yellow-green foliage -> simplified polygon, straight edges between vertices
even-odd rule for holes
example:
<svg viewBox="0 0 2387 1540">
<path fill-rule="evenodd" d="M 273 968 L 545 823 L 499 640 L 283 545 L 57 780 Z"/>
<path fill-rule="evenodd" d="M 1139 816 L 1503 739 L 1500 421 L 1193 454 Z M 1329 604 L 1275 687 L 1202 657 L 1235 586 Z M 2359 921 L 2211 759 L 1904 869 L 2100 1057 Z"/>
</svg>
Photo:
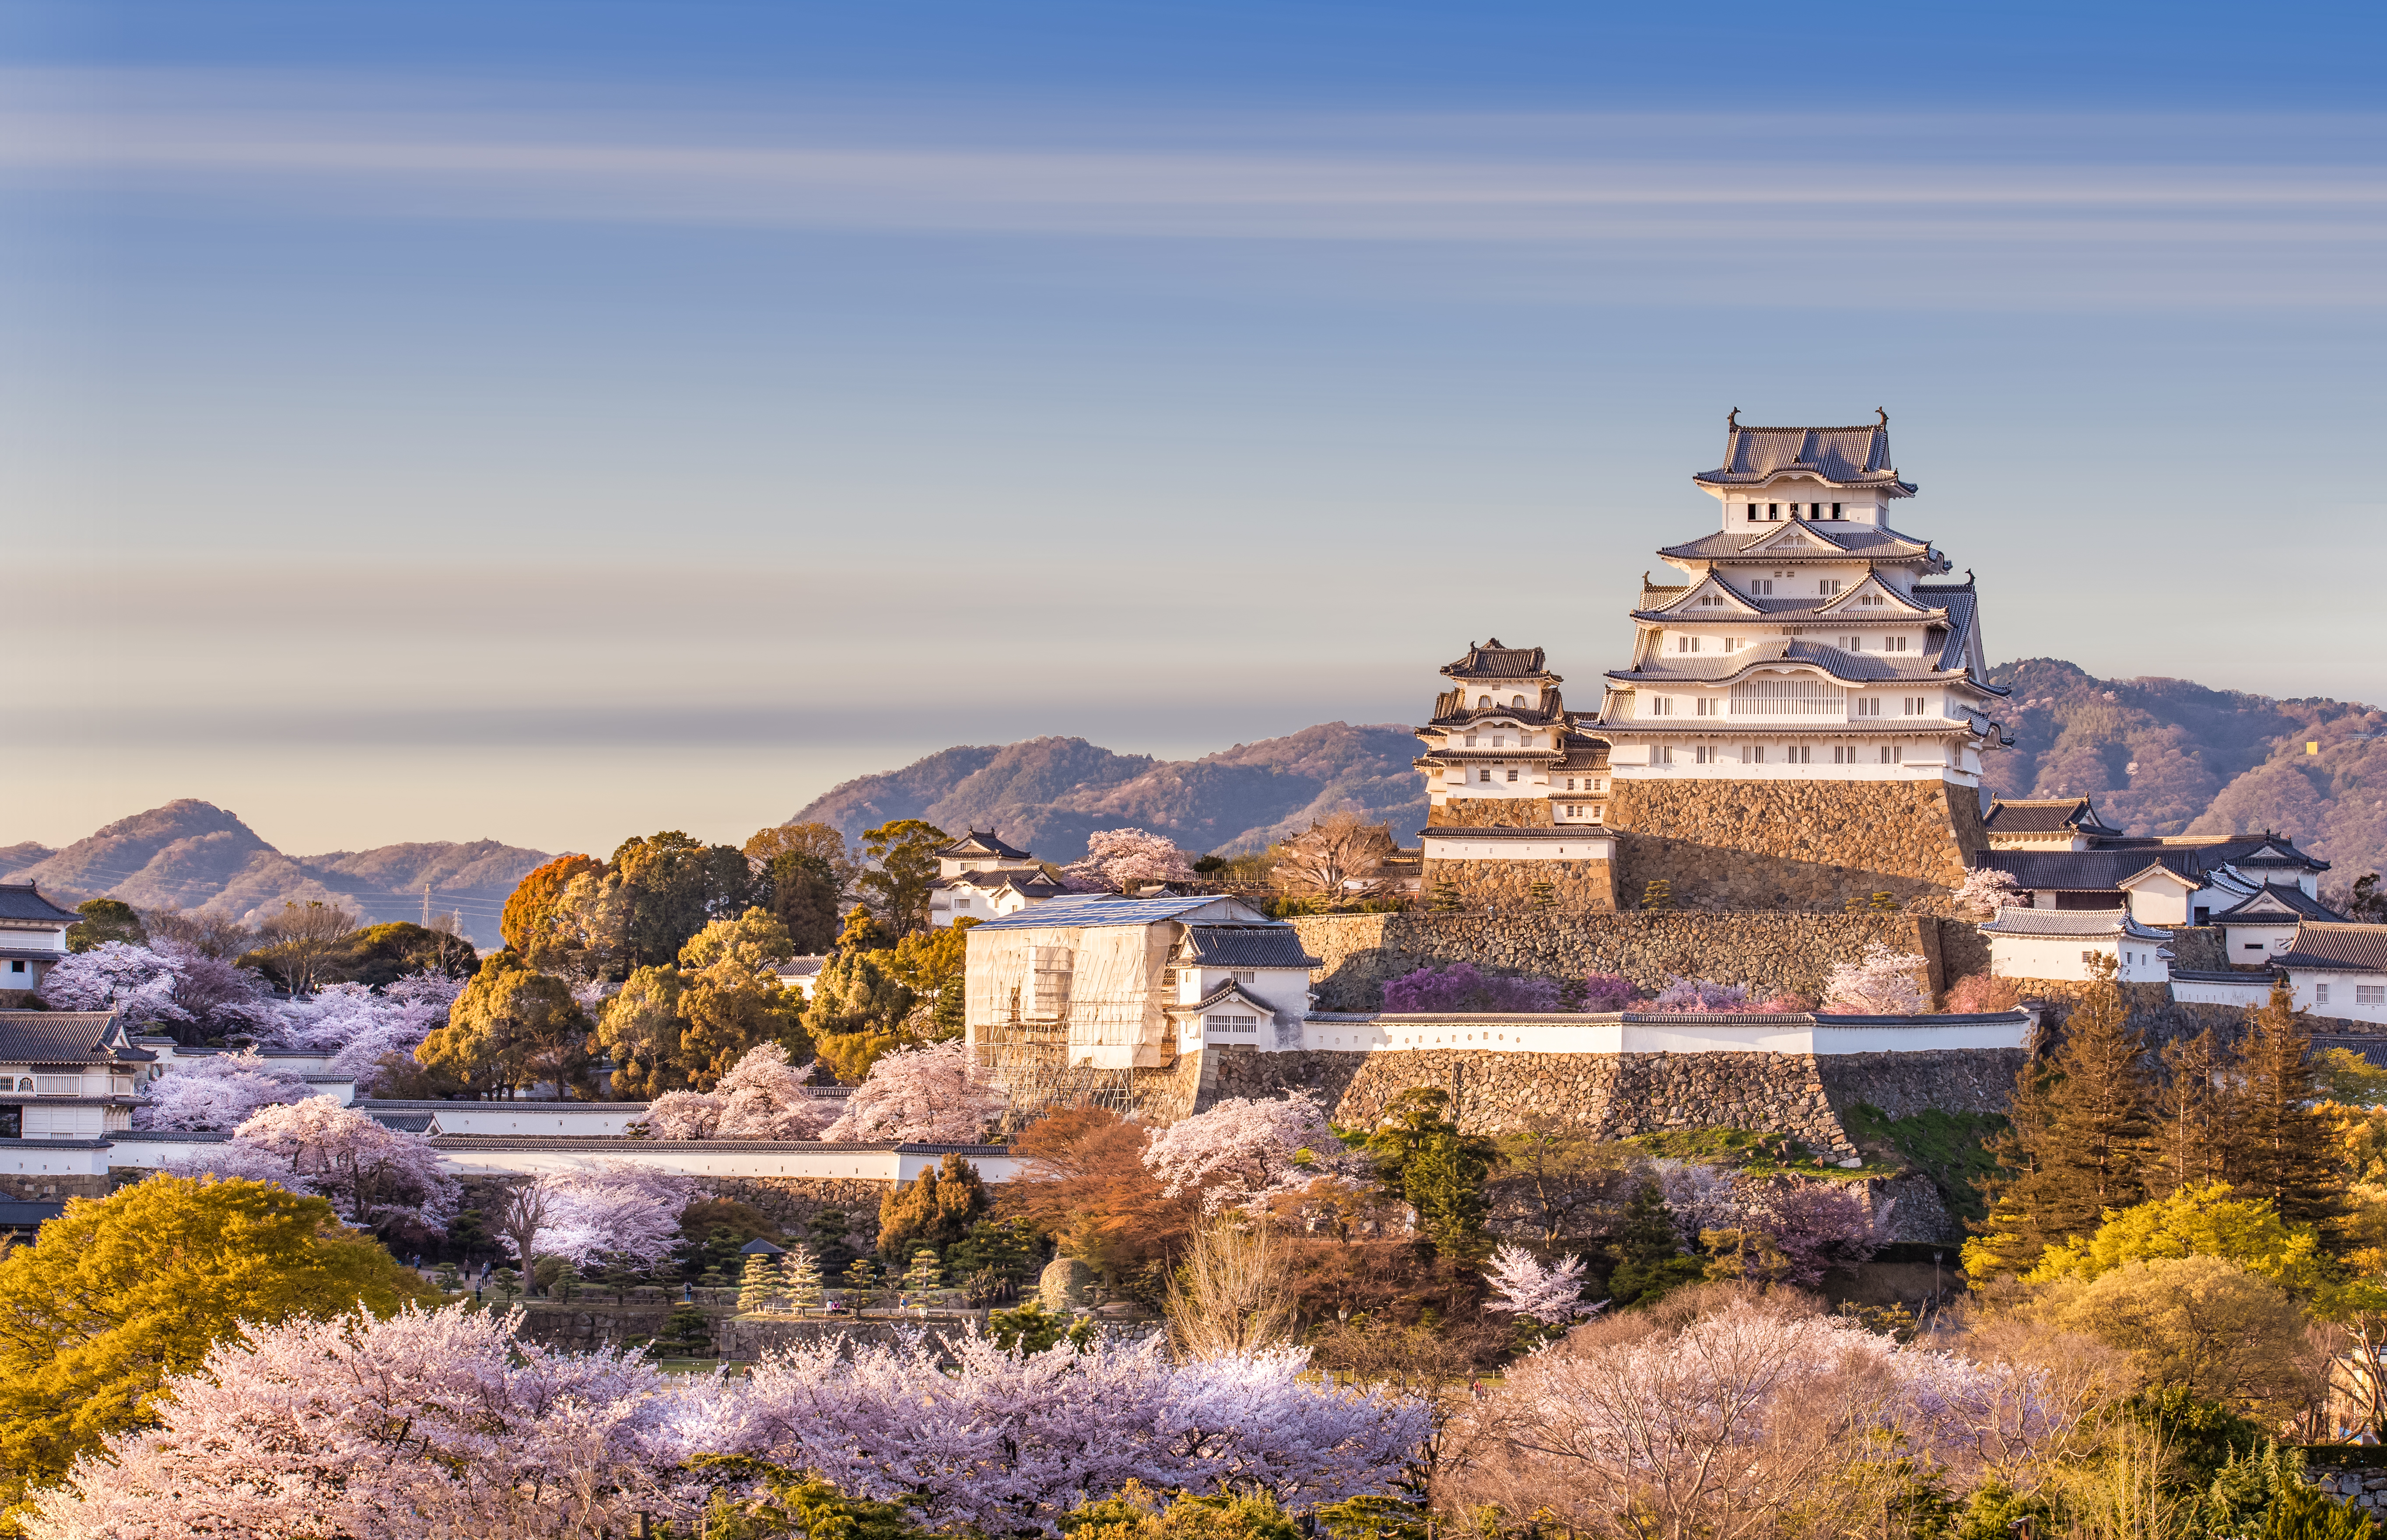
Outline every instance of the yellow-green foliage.
<svg viewBox="0 0 2387 1540">
<path fill-rule="evenodd" d="M 2092 1279 L 2061 1278 L 2042 1286 L 2029 1311 L 2046 1323 L 2128 1354 L 2146 1382 L 2159 1388 L 2179 1387 L 2192 1397 L 2250 1407 L 2268 1420 L 2282 1420 L 2305 1403 L 2315 1389 L 2303 1357 L 2305 1317 L 2280 1287 L 2220 1256 L 2199 1256 L 2150 1261 L 2129 1260 Z"/>
<path fill-rule="evenodd" d="M 330 1316 L 359 1306 L 387 1315 L 410 1299 L 436 1306 L 440 1294 L 400 1268 L 378 1243 L 339 1224 L 329 1202 L 259 1182 L 157 1176 L 100 1200 L 70 1200 L 65 1215 L 42 1226 L 34 1244 L 9 1252 L 0 1269 L 0 1501 L 16 1502 L 28 1485 L 56 1481 L 79 1455 L 95 1451 L 103 1436 L 144 1423 L 165 1378 L 196 1370 L 213 1343 L 243 1322 L 271 1323 L 294 1316 Z"/>
<path fill-rule="evenodd" d="M 1269 1497 L 1229 1496 L 1202 1496 L 1181 1494 L 1163 1508 L 1158 1493 L 1131 1481 L 1117 1496 L 1086 1504 L 1062 1519 L 1062 1528 L 1070 1540 L 1299 1540 L 1300 1532 L 1293 1521 Z"/>
<path fill-rule="evenodd" d="M 2314 1058 L 2334 1101 L 2355 1106 L 2372 1107 L 2387 1105 L 2387 1071 L 2371 1065 L 2368 1059 L 2347 1048 L 2334 1047 L 2319 1051 Z"/>
<path fill-rule="evenodd" d="M 2311 1294 L 2329 1283 L 2332 1272 L 2312 1229 L 2283 1223 L 2267 1199 L 2234 1199 L 2229 1184 L 2215 1182 L 2184 1187 L 2167 1197 L 2117 1210 L 2106 1209 L 2100 1228 L 2091 1235 L 2072 1237 L 2061 1247 L 2050 1246 L 2024 1281 L 2039 1284 L 2064 1278 L 2094 1279 L 2128 1262 L 2211 1256 L 2235 1262 L 2254 1274 L 2299 1294 Z"/>
</svg>

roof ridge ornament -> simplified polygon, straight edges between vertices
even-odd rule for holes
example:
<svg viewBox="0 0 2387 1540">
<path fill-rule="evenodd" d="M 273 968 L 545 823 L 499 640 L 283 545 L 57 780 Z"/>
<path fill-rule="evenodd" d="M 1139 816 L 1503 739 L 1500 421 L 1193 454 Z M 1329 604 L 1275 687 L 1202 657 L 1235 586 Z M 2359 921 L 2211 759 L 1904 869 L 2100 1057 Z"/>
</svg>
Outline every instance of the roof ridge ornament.
<svg viewBox="0 0 2387 1540">
<path fill-rule="evenodd" d="M 1728 413 L 1727 422 L 1727 428 L 1733 430 L 1737 430 L 1738 426 L 1737 420 L 1737 408 L 1736 407 Z"/>
<path fill-rule="evenodd" d="M 1888 420 L 1886 409 L 1877 407 L 1877 419 L 1876 427 L 1886 427 Z"/>
</svg>

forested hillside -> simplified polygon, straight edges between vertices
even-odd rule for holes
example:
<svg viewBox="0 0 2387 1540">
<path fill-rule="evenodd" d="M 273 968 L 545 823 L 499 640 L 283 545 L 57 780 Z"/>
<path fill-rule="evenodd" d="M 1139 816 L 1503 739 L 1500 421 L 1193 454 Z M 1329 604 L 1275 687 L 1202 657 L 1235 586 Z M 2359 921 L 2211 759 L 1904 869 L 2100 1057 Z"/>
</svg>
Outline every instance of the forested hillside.
<svg viewBox="0 0 2387 1540">
<path fill-rule="evenodd" d="M 846 782 L 801 809 L 790 821 L 828 822 L 852 837 L 871 825 L 900 817 L 923 817 L 951 831 L 988 828 L 1047 859 L 1067 862 L 1083 854 L 1089 832 L 1130 825 L 1167 835 L 1187 849 L 1206 852 L 1255 849 L 1344 805 L 1389 823 L 1404 843 L 1424 819 L 1423 782 L 1409 763 L 1420 746 L 1404 726 L 1352 726 L 1335 722 L 1182 763 L 1117 754 L 1079 738 L 1043 738 L 1004 746 L 950 749 L 897 771 Z"/>
<path fill-rule="evenodd" d="M 66 903 L 105 894 L 145 907 L 213 908 L 238 915 L 278 909 L 284 902 L 339 902 L 372 922 L 420 918 L 424 884 L 432 886 L 432 909 L 461 913 L 464 933 L 484 946 L 496 943 L 495 910 L 524 875 L 549 858 L 545 853 L 486 840 L 403 844 L 301 857 L 282 854 L 231 812 L 197 800 L 181 799 L 107 826 L 60 851 L 29 843 L 0 850 L 0 877 L 35 880 L 45 893 Z"/>
<path fill-rule="evenodd" d="M 2007 724 L 2016 747 L 1984 758 L 1989 785 L 2001 796 L 2090 795 L 2106 819 L 2138 835 L 2276 830 L 2336 865 L 2341 881 L 2381 867 L 2387 852 L 2387 713 L 2368 705 L 2312 698 L 2279 700 L 2166 678 L 2101 680 L 2061 660 L 2030 659 L 1994 667 L 1990 677 L 2014 690 Z"/>
</svg>

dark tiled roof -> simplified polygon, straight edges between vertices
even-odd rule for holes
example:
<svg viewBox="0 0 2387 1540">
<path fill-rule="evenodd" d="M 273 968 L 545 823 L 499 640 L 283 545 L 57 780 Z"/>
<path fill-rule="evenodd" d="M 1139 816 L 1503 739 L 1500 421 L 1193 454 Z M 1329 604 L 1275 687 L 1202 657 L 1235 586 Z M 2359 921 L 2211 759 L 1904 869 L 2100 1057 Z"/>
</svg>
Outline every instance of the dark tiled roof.
<svg viewBox="0 0 2387 1540">
<path fill-rule="evenodd" d="M 2381 973 L 2387 973 L 2387 925 L 2305 921 L 2299 926 L 2289 951 L 2271 960 L 2280 967 Z"/>
<path fill-rule="evenodd" d="M 1243 968 L 1269 967 L 1310 969 L 1324 966 L 1321 960 L 1307 954 L 1299 933 L 1288 924 L 1233 926 L 1190 926 L 1179 957 L 1183 961 L 1206 966 Z"/>
<path fill-rule="evenodd" d="M 0 919 L 10 920 L 56 921 L 70 924 L 78 922 L 82 917 L 73 912 L 60 908 L 41 895 L 32 882 L 0 883 Z"/>
<path fill-rule="evenodd" d="M 1883 526 L 1859 523 L 1831 521 L 1788 524 L 1768 523 L 1722 529 L 1686 543 L 1659 549 L 1661 557 L 1686 560 L 1844 563 L 1853 559 L 1903 565 L 1929 555 L 1930 542 Z M 1758 549 L 1793 526 L 1814 543 L 1783 541 L 1789 549 Z"/>
<path fill-rule="evenodd" d="M 981 891 L 994 894 L 1007 888 L 1028 898 L 1048 898 L 1067 890 L 1062 884 L 1053 880 L 1037 868 L 1003 870 L 964 874 L 947 881 L 945 887 L 968 886 Z"/>
<path fill-rule="evenodd" d="M 523 1149 L 600 1152 L 613 1151 L 698 1150 L 721 1153 L 832 1154 L 903 1152 L 991 1157 L 1009 1156 L 1008 1146 L 951 1143 L 823 1142 L 808 1140 L 769 1141 L 730 1140 L 660 1140 L 617 1136 L 442 1134 L 429 1141 L 435 1149 L 461 1151 Z"/>
<path fill-rule="evenodd" d="M 1506 648 L 1495 637 L 1480 645 L 1471 643 L 1466 656 L 1441 668 L 1440 673 L 1456 679 L 1488 678 L 1526 679 L 1538 677 L 1547 673 L 1545 649 Z"/>
<path fill-rule="evenodd" d="M 1876 424 L 1844 427 L 1758 427 L 1738 425 L 1736 412 L 1728 418 L 1726 448 L 1722 466 L 1694 475 L 1696 485 L 1727 487 L 1759 485 L 1778 473 L 1807 470 L 1830 486 L 1883 488 L 1891 497 L 1912 496 L 1917 488 L 1898 478 L 1888 444 L 1886 412 Z"/>
<path fill-rule="evenodd" d="M 2260 970 L 2196 970 L 2175 967 L 2170 970 L 2170 977 L 2175 981 L 2254 986 L 2267 990 L 2272 977 L 2267 966 Z"/>
<path fill-rule="evenodd" d="M 23 1200 L 0 1199 L 0 1230 L 32 1228 L 49 1219 L 62 1217 L 65 1207 L 64 1203 Z"/>
<path fill-rule="evenodd" d="M 2209 873 L 2228 865 L 2327 869 L 2326 864 L 2301 855 L 2291 861 L 2245 861 L 2246 852 L 2269 847 L 2293 848 L 2278 837 L 2238 837 L 2208 842 L 2169 844 L 2156 839 L 2099 839 L 2090 851 L 2078 852 L 1989 851 L 1979 864 L 2010 873 L 2025 890 L 2117 890 L 2119 882 L 2158 864 L 2202 886 Z"/>
<path fill-rule="evenodd" d="M 1231 1001 L 1250 1005 L 1257 1014 L 1272 1019 L 1278 1013 L 1274 1005 L 1253 995 L 1231 979 L 1214 987 L 1195 1002 L 1183 1004 L 1172 1003 L 1162 1005 L 1163 1014 L 1174 1016 L 1198 1014 Z"/>
<path fill-rule="evenodd" d="M 1605 826 L 1590 824 L 1572 824 L 1529 827 L 1488 827 L 1431 826 L 1416 832 L 1422 838 L 1439 839 L 1588 839 L 1611 838 Z M 1578 793 L 1575 800 L 1592 800 L 1591 795 Z M 1568 794 L 1560 793 L 1560 800 Z"/>
<path fill-rule="evenodd" d="M 1982 822 L 1991 833 L 2067 833 L 2077 830 L 2086 834 L 2118 833 L 2103 824 L 2088 797 L 2074 798 L 1995 800 Z"/>
<path fill-rule="evenodd" d="M 1237 902 L 1221 895 L 1193 895 L 1130 900 L 1107 894 L 1076 894 L 1054 898 L 1032 908 L 980 923 L 973 933 L 1045 928 L 1136 926 L 1178 919 L 1206 907 Z"/>
<path fill-rule="evenodd" d="M 1002 841 L 991 833 L 972 830 L 957 841 L 935 852 L 940 856 L 960 858 L 975 855 L 984 855 L 1005 859 L 1030 860 L 1030 852 L 1014 848 Z"/>
<path fill-rule="evenodd" d="M 1565 721 L 1566 714 L 1560 690 L 1552 687 L 1541 686 L 1535 703 L 1525 706 L 1496 703 L 1488 706 L 1467 706 L 1466 688 L 1462 686 L 1438 693 L 1431 719 L 1435 726 L 1462 726 L 1475 721 L 1502 718 L 1536 726 Z"/>
<path fill-rule="evenodd" d="M 401 1132 L 426 1133 L 436 1114 L 426 1112 L 389 1112 L 369 1111 L 368 1115 L 384 1127 Z"/>
<path fill-rule="evenodd" d="M 2229 909 L 2210 917 L 2213 924 L 2221 925 L 2258 923 L 2291 924 L 2305 919 L 2326 922 L 2343 922 L 2345 916 L 2303 892 L 2300 888 L 2290 885 L 2266 885 L 2264 889 Z"/>
<path fill-rule="evenodd" d="M 43 1063 L 154 1062 L 156 1054 L 134 1046 L 111 1012 L 56 1012 L 14 1010 L 0 1012 L 0 1061 Z"/>
<path fill-rule="evenodd" d="M 2170 940 L 2171 932 L 2146 928 L 2133 919 L 2125 906 L 2110 910 L 2069 910 L 2013 907 L 2002 907 L 1995 920 L 1979 928 L 1984 934 L 2029 938 L 2052 938 L 2126 936 L 2133 940 L 2154 941 Z"/>
</svg>

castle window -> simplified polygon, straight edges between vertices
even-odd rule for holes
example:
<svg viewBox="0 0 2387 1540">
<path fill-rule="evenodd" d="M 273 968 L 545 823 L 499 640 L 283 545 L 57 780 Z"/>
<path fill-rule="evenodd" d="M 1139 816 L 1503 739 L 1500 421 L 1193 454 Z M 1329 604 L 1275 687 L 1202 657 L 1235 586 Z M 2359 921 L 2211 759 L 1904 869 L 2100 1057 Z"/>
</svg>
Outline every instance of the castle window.
<svg viewBox="0 0 2387 1540">
<path fill-rule="evenodd" d="M 1516 768 L 1510 768 L 1506 771 L 1506 778 L 1509 783 L 1518 782 L 1520 773 Z"/>
<path fill-rule="evenodd" d="M 1818 593 L 1825 596 L 1836 595 L 1841 591 L 1843 585 L 1842 580 L 1828 578 L 1819 579 Z"/>
<path fill-rule="evenodd" d="M 1525 704 L 1524 698 L 1521 694 L 1512 696 L 1512 708 L 1522 708 Z"/>
<path fill-rule="evenodd" d="M 1801 764 L 1811 763 L 1811 750 L 1805 746 L 1792 746 L 1786 749 L 1785 763 Z"/>
<path fill-rule="evenodd" d="M 1750 587 L 1753 594 L 1771 596 L 1774 591 L 1773 580 L 1769 579 L 1751 580 Z"/>
<path fill-rule="evenodd" d="M 1490 784 L 1493 778 L 1491 770 L 1487 767 L 1479 770 L 1478 779 L 1480 784 Z"/>
<path fill-rule="evenodd" d="M 1726 653 L 1737 651 L 1743 644 L 1743 639 L 1738 637 L 1726 637 L 1724 641 L 1724 649 Z"/>
<path fill-rule="evenodd" d="M 1835 520 L 1841 520 L 1843 516 L 1843 504 L 1836 502 L 1831 505 L 1831 518 Z"/>
<path fill-rule="evenodd" d="M 1464 736 L 1464 746 L 1471 748 L 1477 746 L 1478 740 L 1478 735 L 1471 731 Z"/>
<path fill-rule="evenodd" d="M 2083 951 L 2081 954 L 2081 960 L 2084 965 L 2093 963 L 2096 959 L 2098 954 L 2093 951 Z"/>
<path fill-rule="evenodd" d="M 1698 746 L 1695 750 L 1695 763 L 1704 764 L 1716 762 L 1716 751 L 1709 746 Z"/>
<path fill-rule="evenodd" d="M 1746 505 L 1746 519 L 1749 522 L 1756 522 L 1759 518 L 1758 507 L 1755 503 Z"/>
<path fill-rule="evenodd" d="M 1890 652 L 1901 652 L 1909 650 L 1910 638 L 1903 636 L 1884 637 L 1882 651 Z"/>
<path fill-rule="evenodd" d="M 1878 607 L 1884 603 L 1883 596 L 1878 593 L 1869 592 L 1859 597 L 1856 602 L 1862 607 Z"/>
<path fill-rule="evenodd" d="M 1696 701 L 1695 714 L 1703 717 L 1710 717 L 1717 714 L 1717 701 L 1711 698 L 1700 698 Z"/>
<path fill-rule="evenodd" d="M 1902 714 L 1912 716 L 1923 714 L 1924 698 L 1901 698 Z"/>
<path fill-rule="evenodd" d="M 1661 746 L 1656 750 L 1657 763 L 1663 764 L 1670 764 L 1673 763 L 1673 749 L 1670 746 Z"/>
<path fill-rule="evenodd" d="M 2330 1004 L 2330 985 L 2325 982 L 2317 982 L 2314 988 L 2314 1004 L 2318 1005 Z"/>
<path fill-rule="evenodd" d="M 1659 696 L 1650 698 L 1650 709 L 1652 716 L 1667 716 L 1673 714 L 1673 699 L 1668 697 Z"/>
<path fill-rule="evenodd" d="M 1768 521 L 1778 521 L 1780 517 L 1780 504 L 1768 503 Z"/>
<path fill-rule="evenodd" d="M 1902 746 L 1885 746 L 1879 750 L 1879 764 L 1902 764 Z"/>
<path fill-rule="evenodd" d="M 1749 745 L 1744 747 L 1743 759 L 1744 764 L 1766 764 L 1765 748 L 1762 745 Z"/>
<path fill-rule="evenodd" d="M 1833 762 L 1837 764 L 1854 763 L 1854 751 L 1853 748 L 1835 747 Z"/>
<path fill-rule="evenodd" d="M 1877 716 L 1881 714 L 1881 701 L 1877 698 L 1860 698 L 1855 701 L 1856 709 L 1855 714 L 1859 716 Z"/>
<path fill-rule="evenodd" d="M 1678 653 L 1697 652 L 1700 650 L 1701 637 L 1686 634 L 1676 634 L 1676 650 Z"/>
<path fill-rule="evenodd" d="M 2355 988 L 2356 993 L 2356 1004 L 2374 1005 L 2387 1004 L 2387 986 L 2356 984 Z"/>
<path fill-rule="evenodd" d="M 1493 703 L 1489 695 L 1481 695 L 1477 703 L 1478 709 L 1489 709 Z"/>
</svg>

